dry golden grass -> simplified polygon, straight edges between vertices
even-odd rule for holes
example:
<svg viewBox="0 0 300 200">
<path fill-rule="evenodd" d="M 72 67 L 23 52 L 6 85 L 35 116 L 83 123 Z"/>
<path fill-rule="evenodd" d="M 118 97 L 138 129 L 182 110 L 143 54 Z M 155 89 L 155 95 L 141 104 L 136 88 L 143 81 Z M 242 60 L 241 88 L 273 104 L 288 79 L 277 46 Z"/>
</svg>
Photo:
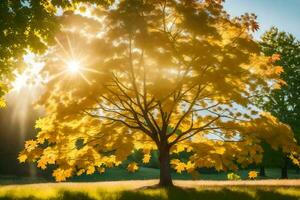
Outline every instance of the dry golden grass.
<svg viewBox="0 0 300 200">
<path fill-rule="evenodd" d="M 262 200 L 266 200 L 270 199 L 275 200 L 295 200 L 300 199 L 300 180 L 268 180 L 246 181 L 188 181 L 178 180 L 174 181 L 175 185 L 180 187 L 179 188 L 167 189 L 141 189 L 144 187 L 154 185 L 158 183 L 158 180 L 143 180 L 139 181 L 120 181 L 104 182 L 82 183 L 68 182 L 70 183 L 46 183 L 34 184 L 18 185 L 0 186 L 0 200 L 44 200 L 42 199 L 54 200 L 58 199 L 62 200 L 77 199 L 84 200 L 111 199 L 115 200 L 138 199 L 200 199 L 212 200 L 216 199 L 220 200 L 231 199 L 254 200 L 258 199 Z"/>
</svg>

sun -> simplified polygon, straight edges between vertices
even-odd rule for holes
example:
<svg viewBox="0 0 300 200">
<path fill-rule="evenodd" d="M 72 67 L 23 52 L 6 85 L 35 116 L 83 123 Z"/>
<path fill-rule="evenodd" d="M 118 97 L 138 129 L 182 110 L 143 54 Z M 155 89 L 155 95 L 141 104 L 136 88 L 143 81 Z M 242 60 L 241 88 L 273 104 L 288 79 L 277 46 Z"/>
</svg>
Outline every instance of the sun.
<svg viewBox="0 0 300 200">
<path fill-rule="evenodd" d="M 74 60 L 71 60 L 67 62 L 67 67 L 69 72 L 74 73 L 78 73 L 80 70 L 80 63 L 78 61 Z"/>
<path fill-rule="evenodd" d="M 81 78 L 88 84 L 90 85 L 92 84 L 87 75 L 87 73 L 96 73 L 98 74 L 102 72 L 99 72 L 99 71 L 89 67 L 91 64 L 90 60 L 88 55 L 80 53 L 73 45 L 74 45 L 70 40 L 68 36 L 69 35 L 66 35 L 66 39 L 67 43 L 61 43 L 60 39 L 55 38 L 56 41 L 59 48 L 57 49 L 59 49 L 57 57 L 58 63 L 59 68 L 60 68 L 58 72 L 50 75 L 48 81 L 51 81 L 61 76 L 65 76 L 72 79 L 80 77 Z"/>
</svg>

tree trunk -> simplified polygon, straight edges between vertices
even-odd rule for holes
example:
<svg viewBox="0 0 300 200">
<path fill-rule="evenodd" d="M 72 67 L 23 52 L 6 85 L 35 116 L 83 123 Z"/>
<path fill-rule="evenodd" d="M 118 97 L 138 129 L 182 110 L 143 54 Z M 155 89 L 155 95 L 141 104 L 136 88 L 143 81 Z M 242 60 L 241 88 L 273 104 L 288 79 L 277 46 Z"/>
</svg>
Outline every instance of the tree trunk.
<svg viewBox="0 0 300 200">
<path fill-rule="evenodd" d="M 288 174 L 287 170 L 288 166 L 288 159 L 286 155 L 284 159 L 284 162 L 283 167 L 281 169 L 281 179 L 288 179 Z"/>
<path fill-rule="evenodd" d="M 168 187 L 173 186 L 172 178 L 171 177 L 170 160 L 169 148 L 165 147 L 161 147 L 159 151 L 160 170 L 160 177 L 159 186 L 162 187 Z"/>
<path fill-rule="evenodd" d="M 260 177 L 266 177 L 265 168 L 262 164 L 260 167 L 260 174 L 259 172 Z"/>
</svg>

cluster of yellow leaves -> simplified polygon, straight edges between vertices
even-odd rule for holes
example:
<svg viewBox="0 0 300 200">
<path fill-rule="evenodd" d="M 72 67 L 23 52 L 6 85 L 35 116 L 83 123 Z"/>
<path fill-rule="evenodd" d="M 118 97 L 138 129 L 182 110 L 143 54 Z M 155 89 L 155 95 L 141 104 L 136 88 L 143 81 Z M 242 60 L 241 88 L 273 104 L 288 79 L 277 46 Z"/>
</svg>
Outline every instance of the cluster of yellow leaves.
<svg viewBox="0 0 300 200">
<path fill-rule="evenodd" d="M 61 181 L 65 181 L 68 178 L 72 176 L 72 171 L 74 170 L 70 169 L 63 169 L 59 168 L 53 171 L 53 175 L 56 179 L 56 181 L 61 182 Z"/>
<path fill-rule="evenodd" d="M 248 174 L 249 179 L 253 179 L 252 180 L 257 178 L 258 174 L 258 172 L 256 171 L 250 171 Z"/>
<path fill-rule="evenodd" d="M 186 171 L 190 173 L 194 172 L 195 168 L 195 164 L 190 161 L 189 161 L 186 163 L 182 162 L 178 159 L 172 159 L 170 163 L 172 167 L 176 170 L 177 173 L 182 173 L 180 172 Z"/>
<path fill-rule="evenodd" d="M 55 163 L 57 156 L 50 151 L 50 152 L 45 151 L 41 157 L 38 161 L 38 165 L 36 165 L 40 168 L 44 170 L 45 168 L 46 170 L 47 165 L 50 164 L 55 164 Z"/>
<path fill-rule="evenodd" d="M 136 162 L 132 162 L 128 164 L 127 169 L 129 172 L 134 172 L 138 170 L 139 168 L 137 163 Z"/>
<path fill-rule="evenodd" d="M 203 139 L 189 144 L 193 147 L 193 154 L 190 158 L 190 161 L 194 164 L 194 168 L 200 168 L 204 167 L 209 168 L 214 168 L 217 170 L 232 170 L 234 171 L 238 169 L 238 165 L 244 167 L 252 163 L 257 163 L 261 162 L 262 156 L 263 151 L 260 145 L 256 144 L 253 142 L 241 141 L 233 142 L 213 141 L 209 139 Z"/>
<path fill-rule="evenodd" d="M 77 171 L 76 175 L 79 176 L 83 174 L 84 173 L 88 174 L 86 175 L 90 175 L 94 173 L 95 173 L 96 169 L 96 167 L 92 166 L 90 166 L 86 169 L 81 169 Z M 101 175 L 102 174 L 105 172 L 105 167 L 98 167 L 98 171 Z"/>
</svg>

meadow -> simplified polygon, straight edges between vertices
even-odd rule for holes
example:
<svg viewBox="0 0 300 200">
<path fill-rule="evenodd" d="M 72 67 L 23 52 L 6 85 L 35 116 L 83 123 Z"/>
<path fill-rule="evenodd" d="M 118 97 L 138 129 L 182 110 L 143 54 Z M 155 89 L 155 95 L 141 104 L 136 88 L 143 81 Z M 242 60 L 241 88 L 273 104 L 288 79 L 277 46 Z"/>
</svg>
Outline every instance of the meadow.
<svg viewBox="0 0 300 200">
<path fill-rule="evenodd" d="M 89 176 L 84 176 L 76 177 L 65 183 L 53 183 L 46 179 L 39 178 L 19 177 L 0 177 L 0 200 L 95 200 L 102 200 L 153 199 L 170 199 L 174 200 L 179 199 L 230 200 L 234 199 L 247 200 L 295 200 L 300 199 L 300 180 L 298 179 L 300 175 L 293 170 L 289 170 L 290 180 L 279 180 L 280 173 L 280 169 L 266 169 L 267 177 L 262 180 L 247 180 L 247 174 L 248 170 L 240 170 L 236 173 L 240 175 L 243 180 L 239 181 L 230 181 L 226 180 L 227 173 L 204 173 L 199 175 L 198 180 L 192 181 L 190 177 L 186 174 L 172 174 L 177 187 L 166 189 L 157 189 L 149 187 L 156 184 L 159 173 L 158 169 L 144 168 L 140 168 L 138 172 L 134 173 L 128 173 L 125 169 L 113 168 L 102 174 L 96 174 Z"/>
<path fill-rule="evenodd" d="M 114 200 L 141 199 L 145 200 L 150 199 L 173 199 L 171 200 L 188 199 L 231 200 L 233 199 L 248 200 L 295 200 L 300 199 L 300 187 L 296 186 L 290 186 L 294 184 L 299 185 L 299 181 L 295 180 L 287 181 L 251 181 L 216 181 L 175 181 L 175 184 L 180 187 L 176 187 L 167 189 L 153 189 L 145 187 L 157 183 L 157 180 L 150 180 L 146 181 L 123 181 L 111 182 L 89 183 L 60 183 L 58 184 L 50 183 L 19 185 L 4 186 L 0 187 L 0 199 L 3 200 L 84 200 Z"/>
</svg>

